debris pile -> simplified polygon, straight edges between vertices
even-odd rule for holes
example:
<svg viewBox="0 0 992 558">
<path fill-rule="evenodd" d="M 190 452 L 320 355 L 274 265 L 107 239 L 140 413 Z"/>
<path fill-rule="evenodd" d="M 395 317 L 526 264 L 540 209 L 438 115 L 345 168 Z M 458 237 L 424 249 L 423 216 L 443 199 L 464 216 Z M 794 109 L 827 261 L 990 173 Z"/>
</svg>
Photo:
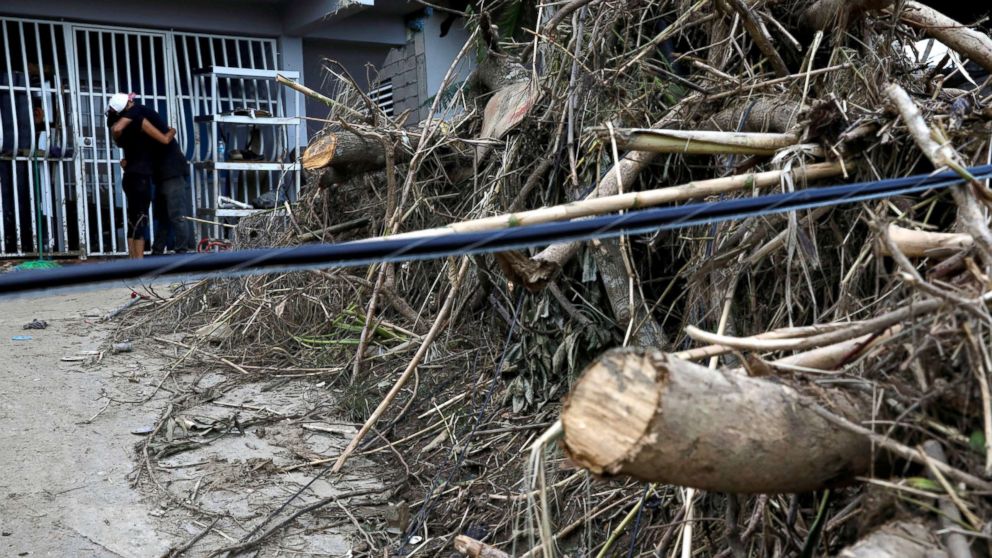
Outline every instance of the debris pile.
<svg viewBox="0 0 992 558">
<path fill-rule="evenodd" d="M 300 465 L 346 471 L 352 455 L 373 455 L 396 470 L 411 517 L 402 522 L 364 518 L 367 553 L 491 556 L 928 556 L 941 551 L 954 558 L 990 555 L 992 313 L 992 241 L 988 182 L 969 169 L 992 162 L 991 45 L 983 6 L 948 14 L 916 1 L 575 0 L 546 4 L 504 0 L 474 3 L 467 21 L 472 33 L 424 120 L 411 125 L 409 113 L 390 119 L 354 87 L 329 100 L 329 126 L 307 148 L 308 188 L 287 216 L 247 218 L 237 229 L 239 247 L 339 241 L 428 230 L 441 234 L 558 221 L 655 205 L 722 200 L 952 170 L 960 185 L 868 201 L 689 226 L 676 230 L 488 255 L 211 280 L 192 285 L 133 321 L 133 329 L 201 331 L 186 356 L 240 371 L 244 381 L 315 370 L 312 380 L 341 391 L 334 404 L 309 410 L 308 421 L 345 412 L 360 426 L 344 451 Z M 478 63 L 470 79 L 457 84 L 458 67 Z"/>
</svg>

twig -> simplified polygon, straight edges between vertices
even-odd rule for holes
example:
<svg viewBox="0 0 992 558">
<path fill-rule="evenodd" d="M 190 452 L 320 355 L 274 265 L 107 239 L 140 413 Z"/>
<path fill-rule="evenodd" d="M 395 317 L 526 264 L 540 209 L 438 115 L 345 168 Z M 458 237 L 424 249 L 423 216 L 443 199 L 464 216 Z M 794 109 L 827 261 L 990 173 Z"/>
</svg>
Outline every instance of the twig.
<svg viewBox="0 0 992 558">
<path fill-rule="evenodd" d="M 470 258 L 464 257 L 446 299 L 431 329 L 425 336 L 418 351 L 386 396 L 338 458 L 333 467 L 332 472 L 338 472 L 368 432 L 372 428 L 399 393 L 421 362 L 436 337 L 446 323 L 457 294 L 470 265 Z"/>
<path fill-rule="evenodd" d="M 237 554 L 257 547 L 268 538 L 301 516 L 310 513 L 339 500 L 379 493 L 383 491 L 382 489 L 364 489 L 347 492 L 327 497 L 303 507 L 284 519 L 276 523 L 257 537 L 251 540 L 216 550 L 209 555 L 212 557 L 227 554 Z"/>
<path fill-rule="evenodd" d="M 899 443 L 856 424 L 843 417 L 839 416 L 816 404 L 810 403 L 811 409 L 826 420 L 846 430 L 865 436 L 875 444 L 903 458 L 925 466 L 931 463 L 934 469 L 938 470 L 945 475 L 978 490 L 988 491 L 992 490 L 992 483 L 947 465 L 943 463 L 928 461 L 922 451 L 910 447 Z"/>
<path fill-rule="evenodd" d="M 277 75 L 276 82 L 305 95 L 331 108 L 338 108 L 351 115 L 363 119 L 367 119 L 364 114 L 325 96 L 320 93 L 281 75 Z"/>
<path fill-rule="evenodd" d="M 208 534 L 216 525 L 220 520 L 220 518 L 215 518 L 208 526 L 183 545 L 168 554 L 169 558 L 177 558 L 185 553 Z"/>
<path fill-rule="evenodd" d="M 744 26 L 760 51 L 768 58 L 778 77 L 784 77 L 790 74 L 788 67 L 777 50 L 772 43 L 771 37 L 763 21 L 741 0 L 724 0 L 741 16 Z"/>
</svg>

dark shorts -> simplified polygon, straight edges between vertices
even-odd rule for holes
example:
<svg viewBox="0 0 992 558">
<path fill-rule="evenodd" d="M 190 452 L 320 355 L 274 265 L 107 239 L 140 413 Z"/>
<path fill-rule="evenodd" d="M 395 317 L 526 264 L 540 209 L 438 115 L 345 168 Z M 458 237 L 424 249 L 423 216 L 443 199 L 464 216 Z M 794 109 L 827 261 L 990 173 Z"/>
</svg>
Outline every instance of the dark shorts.
<svg viewBox="0 0 992 558">
<path fill-rule="evenodd" d="M 151 176 L 131 173 L 125 173 L 122 182 L 123 189 L 127 199 L 127 239 L 143 240 L 147 237 L 145 233 L 149 220 L 148 212 L 152 193 Z"/>
</svg>

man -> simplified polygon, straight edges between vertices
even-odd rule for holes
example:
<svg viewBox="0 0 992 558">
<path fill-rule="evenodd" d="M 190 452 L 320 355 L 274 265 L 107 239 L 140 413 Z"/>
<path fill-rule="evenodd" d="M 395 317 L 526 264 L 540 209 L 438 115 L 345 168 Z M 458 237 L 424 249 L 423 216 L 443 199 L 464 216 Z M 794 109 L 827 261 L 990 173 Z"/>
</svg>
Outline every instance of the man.
<svg viewBox="0 0 992 558">
<path fill-rule="evenodd" d="M 139 123 L 135 126 L 130 126 L 115 137 L 115 141 L 124 151 L 125 155 L 121 162 L 124 172 L 122 186 L 128 202 L 126 233 L 129 257 L 133 259 L 143 259 L 148 219 L 148 209 L 151 201 L 153 166 L 152 155 L 160 146 L 167 145 L 174 140 L 175 130 L 169 130 L 164 134 L 149 124 Z M 122 119 L 119 110 L 125 105 L 118 99 L 112 99 L 106 114 L 108 127 L 112 129 Z"/>
<path fill-rule="evenodd" d="M 152 154 L 152 165 L 155 194 L 156 215 L 160 215 L 167 220 L 175 236 L 174 248 L 177 254 L 195 250 L 194 230 L 193 223 L 185 218 L 192 215 L 191 193 L 186 177 L 188 170 L 188 162 L 174 137 L 170 142 L 164 145 L 153 145 Z M 163 118 L 155 110 L 134 102 L 133 95 L 118 93 L 111 98 L 111 105 L 122 117 L 112 126 L 112 133 L 116 139 L 122 136 L 126 130 L 132 128 L 152 137 L 155 130 L 165 135 L 170 129 Z M 159 234 L 152 252 L 160 253 L 164 251 L 165 243 L 165 234 Z M 164 212 L 157 211 L 164 206 Z"/>
</svg>

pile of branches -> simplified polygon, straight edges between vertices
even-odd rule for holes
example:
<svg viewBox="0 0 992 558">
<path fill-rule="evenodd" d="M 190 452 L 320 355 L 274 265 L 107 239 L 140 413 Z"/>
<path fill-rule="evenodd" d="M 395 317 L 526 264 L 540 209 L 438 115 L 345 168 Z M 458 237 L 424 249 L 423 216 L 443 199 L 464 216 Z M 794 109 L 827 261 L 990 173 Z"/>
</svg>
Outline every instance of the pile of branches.
<svg viewBox="0 0 992 558">
<path fill-rule="evenodd" d="M 438 233 L 497 228 L 658 204 L 723 199 L 954 170 L 962 185 L 939 191 L 609 240 L 556 245 L 527 252 L 210 281 L 194 286 L 145 322 L 188 329 L 223 323 L 234 333 L 214 355 L 269 371 L 325 370 L 320 379 L 347 390 L 338 407 L 364 426 L 349 448 L 356 450 L 370 431 L 389 440 L 410 476 L 406 496 L 416 516 L 399 539 L 381 538 L 383 547 L 440 555 L 455 547 L 470 556 L 607 555 L 645 556 L 989 556 L 992 552 L 992 414 L 988 379 L 992 369 L 992 235 L 989 231 L 990 191 L 967 168 L 990 162 L 992 45 L 980 7 L 949 14 L 914 0 L 579 0 L 545 4 L 494 0 L 473 3 L 465 16 L 471 35 L 424 118 L 388 117 L 345 79 L 324 131 L 312 140 L 302 162 L 311 174 L 304 197 L 287 217 L 250 219 L 237 230 L 240 246 L 334 241 L 431 229 Z M 610 196 L 640 191 L 633 204 Z M 455 80 L 474 61 L 470 78 Z M 347 467 L 348 451 L 333 466 Z"/>
</svg>

